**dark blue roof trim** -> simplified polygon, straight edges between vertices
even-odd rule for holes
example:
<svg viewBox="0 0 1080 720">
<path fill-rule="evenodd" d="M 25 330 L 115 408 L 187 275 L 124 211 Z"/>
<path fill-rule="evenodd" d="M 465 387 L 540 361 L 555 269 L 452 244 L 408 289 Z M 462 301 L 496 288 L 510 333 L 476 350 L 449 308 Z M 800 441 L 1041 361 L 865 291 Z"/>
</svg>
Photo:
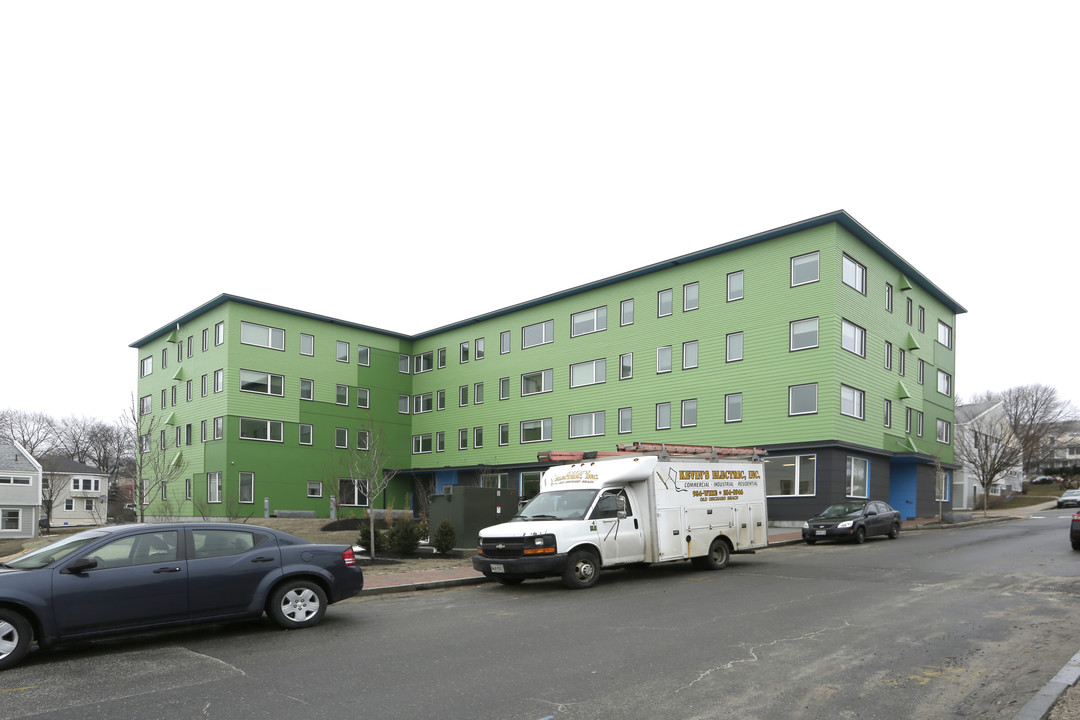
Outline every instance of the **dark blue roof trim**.
<svg viewBox="0 0 1080 720">
<path fill-rule="evenodd" d="M 946 294 L 845 211 L 840 210 L 830 213 L 722 244 L 588 283 L 410 336 L 236 296 L 223 294 L 134 343 L 128 347 L 138 348 L 173 330 L 177 323 L 184 324 L 226 302 L 237 302 L 348 327 L 372 332 L 410 341 L 422 339 L 511 313 L 656 272 L 783 236 L 833 223 L 838 224 L 894 265 L 908 278 L 956 314 L 966 314 L 967 310 Z"/>
</svg>

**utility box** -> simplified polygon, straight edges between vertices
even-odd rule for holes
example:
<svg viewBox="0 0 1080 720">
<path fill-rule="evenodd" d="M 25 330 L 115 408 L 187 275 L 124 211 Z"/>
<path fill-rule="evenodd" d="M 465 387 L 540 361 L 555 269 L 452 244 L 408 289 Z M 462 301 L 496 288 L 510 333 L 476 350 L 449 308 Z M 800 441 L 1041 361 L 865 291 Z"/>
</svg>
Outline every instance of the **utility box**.
<svg viewBox="0 0 1080 720">
<path fill-rule="evenodd" d="M 516 514 L 518 507 L 518 494 L 510 489 L 453 485 L 444 487 L 444 493 L 430 496 L 429 517 L 429 531 L 432 538 L 443 520 L 450 520 L 456 534 L 456 549 L 475 550 L 479 531 L 483 528 L 508 521 Z"/>
</svg>

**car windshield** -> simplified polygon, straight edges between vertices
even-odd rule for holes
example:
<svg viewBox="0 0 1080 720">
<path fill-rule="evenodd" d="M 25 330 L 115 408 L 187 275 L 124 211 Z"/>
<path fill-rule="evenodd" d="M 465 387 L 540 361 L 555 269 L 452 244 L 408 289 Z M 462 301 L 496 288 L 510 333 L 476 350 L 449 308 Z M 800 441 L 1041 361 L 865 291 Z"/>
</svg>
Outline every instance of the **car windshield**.
<svg viewBox="0 0 1080 720">
<path fill-rule="evenodd" d="M 59 540 L 34 550 L 15 559 L 4 563 L 6 567 L 26 570 L 42 568 L 71 555 L 86 545 L 100 538 L 101 533 L 80 533 Z"/>
<path fill-rule="evenodd" d="M 536 496 L 525 505 L 513 520 L 522 521 L 537 519 L 576 520 L 583 519 L 598 491 L 594 489 L 576 489 L 541 493 Z"/>
<path fill-rule="evenodd" d="M 837 518 L 858 515 L 861 513 L 866 503 L 858 503 L 850 502 L 848 503 L 841 503 L 829 506 L 826 510 L 821 513 L 820 517 L 825 518 Z"/>
</svg>

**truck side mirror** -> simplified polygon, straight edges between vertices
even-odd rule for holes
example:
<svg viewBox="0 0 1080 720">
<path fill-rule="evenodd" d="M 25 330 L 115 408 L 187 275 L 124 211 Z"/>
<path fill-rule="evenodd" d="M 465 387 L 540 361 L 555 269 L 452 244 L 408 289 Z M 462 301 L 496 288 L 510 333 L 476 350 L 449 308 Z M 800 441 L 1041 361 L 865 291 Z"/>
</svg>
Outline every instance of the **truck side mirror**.
<svg viewBox="0 0 1080 720">
<path fill-rule="evenodd" d="M 623 495 L 617 495 L 616 498 L 617 518 L 621 520 L 627 518 L 626 499 Z"/>
</svg>

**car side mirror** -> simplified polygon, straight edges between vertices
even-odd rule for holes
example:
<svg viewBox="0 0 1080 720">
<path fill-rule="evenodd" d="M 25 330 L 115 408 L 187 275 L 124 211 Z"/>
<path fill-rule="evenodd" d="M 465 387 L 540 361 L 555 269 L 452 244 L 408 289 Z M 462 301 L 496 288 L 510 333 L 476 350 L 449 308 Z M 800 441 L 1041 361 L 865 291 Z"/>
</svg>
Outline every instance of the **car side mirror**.
<svg viewBox="0 0 1080 720">
<path fill-rule="evenodd" d="M 96 568 L 98 565 L 97 560 L 89 557 L 84 557 L 75 561 L 60 571 L 63 574 L 79 574 L 88 570 Z"/>
<path fill-rule="evenodd" d="M 869 516 L 873 516 L 878 514 L 876 510 L 868 510 L 866 514 L 869 518 Z"/>
</svg>

